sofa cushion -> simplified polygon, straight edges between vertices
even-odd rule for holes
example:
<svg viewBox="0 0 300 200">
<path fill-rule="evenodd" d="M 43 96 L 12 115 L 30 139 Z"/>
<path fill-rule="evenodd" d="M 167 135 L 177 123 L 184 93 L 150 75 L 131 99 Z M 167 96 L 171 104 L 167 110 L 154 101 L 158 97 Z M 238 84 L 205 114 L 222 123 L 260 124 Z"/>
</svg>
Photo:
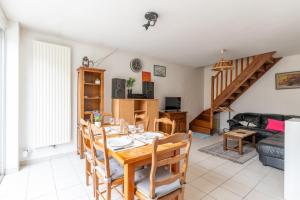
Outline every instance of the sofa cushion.
<svg viewBox="0 0 300 200">
<path fill-rule="evenodd" d="M 273 130 L 277 131 L 284 132 L 285 128 L 285 122 L 280 120 L 268 119 L 268 123 L 266 129 L 267 130 Z"/>
<path fill-rule="evenodd" d="M 240 121 L 244 121 L 248 123 L 250 123 L 256 125 L 256 127 L 260 127 L 260 114 L 254 113 L 242 113 L 238 114 L 235 116 L 234 117 L 235 120 Z"/>
<path fill-rule="evenodd" d="M 262 114 L 261 117 L 261 128 L 265 129 L 267 127 L 268 123 L 268 119 L 272 119 L 277 120 L 284 121 L 285 119 L 284 115 L 274 114 Z"/>
<path fill-rule="evenodd" d="M 260 154 L 271 157 L 282 159 L 284 159 L 284 134 L 276 134 L 260 141 L 257 145 L 256 148 L 259 154 Z"/>
</svg>

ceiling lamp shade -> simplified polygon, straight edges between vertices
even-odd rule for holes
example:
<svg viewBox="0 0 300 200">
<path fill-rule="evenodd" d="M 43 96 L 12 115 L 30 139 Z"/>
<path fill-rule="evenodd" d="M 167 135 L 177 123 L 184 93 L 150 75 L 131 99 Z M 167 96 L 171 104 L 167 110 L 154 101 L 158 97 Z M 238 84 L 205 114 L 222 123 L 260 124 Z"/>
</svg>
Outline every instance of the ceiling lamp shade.
<svg viewBox="0 0 300 200">
<path fill-rule="evenodd" d="M 225 49 L 222 49 L 221 51 L 222 57 L 219 61 L 219 62 L 214 65 L 212 70 L 216 71 L 220 71 L 227 70 L 233 68 L 232 62 L 228 60 L 226 60 L 224 59 L 224 55 Z"/>
</svg>

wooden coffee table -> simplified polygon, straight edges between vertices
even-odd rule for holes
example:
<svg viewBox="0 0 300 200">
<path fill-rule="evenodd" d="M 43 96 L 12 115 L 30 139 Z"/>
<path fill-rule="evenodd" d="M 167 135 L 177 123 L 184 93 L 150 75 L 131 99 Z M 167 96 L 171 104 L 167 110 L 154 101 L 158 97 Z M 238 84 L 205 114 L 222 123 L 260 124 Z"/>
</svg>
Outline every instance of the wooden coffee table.
<svg viewBox="0 0 300 200">
<path fill-rule="evenodd" d="M 255 136 L 256 132 L 254 131 L 245 130 L 241 129 L 236 129 L 238 130 L 235 130 L 224 133 L 223 138 L 224 149 L 225 151 L 230 150 L 239 152 L 240 155 L 244 154 L 243 153 L 243 144 L 247 143 L 251 143 L 250 142 L 243 140 L 246 138 L 252 136 L 252 144 L 254 148 L 255 146 Z M 238 146 L 234 147 L 235 148 L 228 147 L 228 139 L 231 139 L 238 140 Z"/>
</svg>

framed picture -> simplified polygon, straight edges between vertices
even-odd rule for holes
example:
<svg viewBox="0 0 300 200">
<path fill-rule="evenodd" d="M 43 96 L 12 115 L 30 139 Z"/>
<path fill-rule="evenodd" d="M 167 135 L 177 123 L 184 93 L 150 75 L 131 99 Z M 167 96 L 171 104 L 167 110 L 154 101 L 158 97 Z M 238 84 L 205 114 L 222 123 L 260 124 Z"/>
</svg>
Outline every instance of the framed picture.
<svg viewBox="0 0 300 200">
<path fill-rule="evenodd" d="M 145 82 L 151 82 L 151 72 L 142 71 L 142 81 Z"/>
<path fill-rule="evenodd" d="M 166 67 L 165 66 L 155 65 L 154 66 L 154 76 L 165 77 L 166 77 Z"/>
<path fill-rule="evenodd" d="M 278 73 L 275 75 L 276 83 L 276 89 L 289 89 L 300 88 L 300 71 L 294 71 L 296 72 L 292 72 Z"/>
</svg>

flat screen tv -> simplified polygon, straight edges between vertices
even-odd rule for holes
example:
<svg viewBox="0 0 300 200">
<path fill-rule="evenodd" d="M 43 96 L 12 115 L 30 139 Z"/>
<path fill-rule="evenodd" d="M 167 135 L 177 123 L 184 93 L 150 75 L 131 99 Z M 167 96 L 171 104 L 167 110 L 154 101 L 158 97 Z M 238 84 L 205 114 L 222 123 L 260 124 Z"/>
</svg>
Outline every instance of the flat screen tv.
<svg viewBox="0 0 300 200">
<path fill-rule="evenodd" d="M 165 110 L 170 111 L 179 111 L 181 108 L 181 97 L 166 97 L 165 100 Z"/>
</svg>

